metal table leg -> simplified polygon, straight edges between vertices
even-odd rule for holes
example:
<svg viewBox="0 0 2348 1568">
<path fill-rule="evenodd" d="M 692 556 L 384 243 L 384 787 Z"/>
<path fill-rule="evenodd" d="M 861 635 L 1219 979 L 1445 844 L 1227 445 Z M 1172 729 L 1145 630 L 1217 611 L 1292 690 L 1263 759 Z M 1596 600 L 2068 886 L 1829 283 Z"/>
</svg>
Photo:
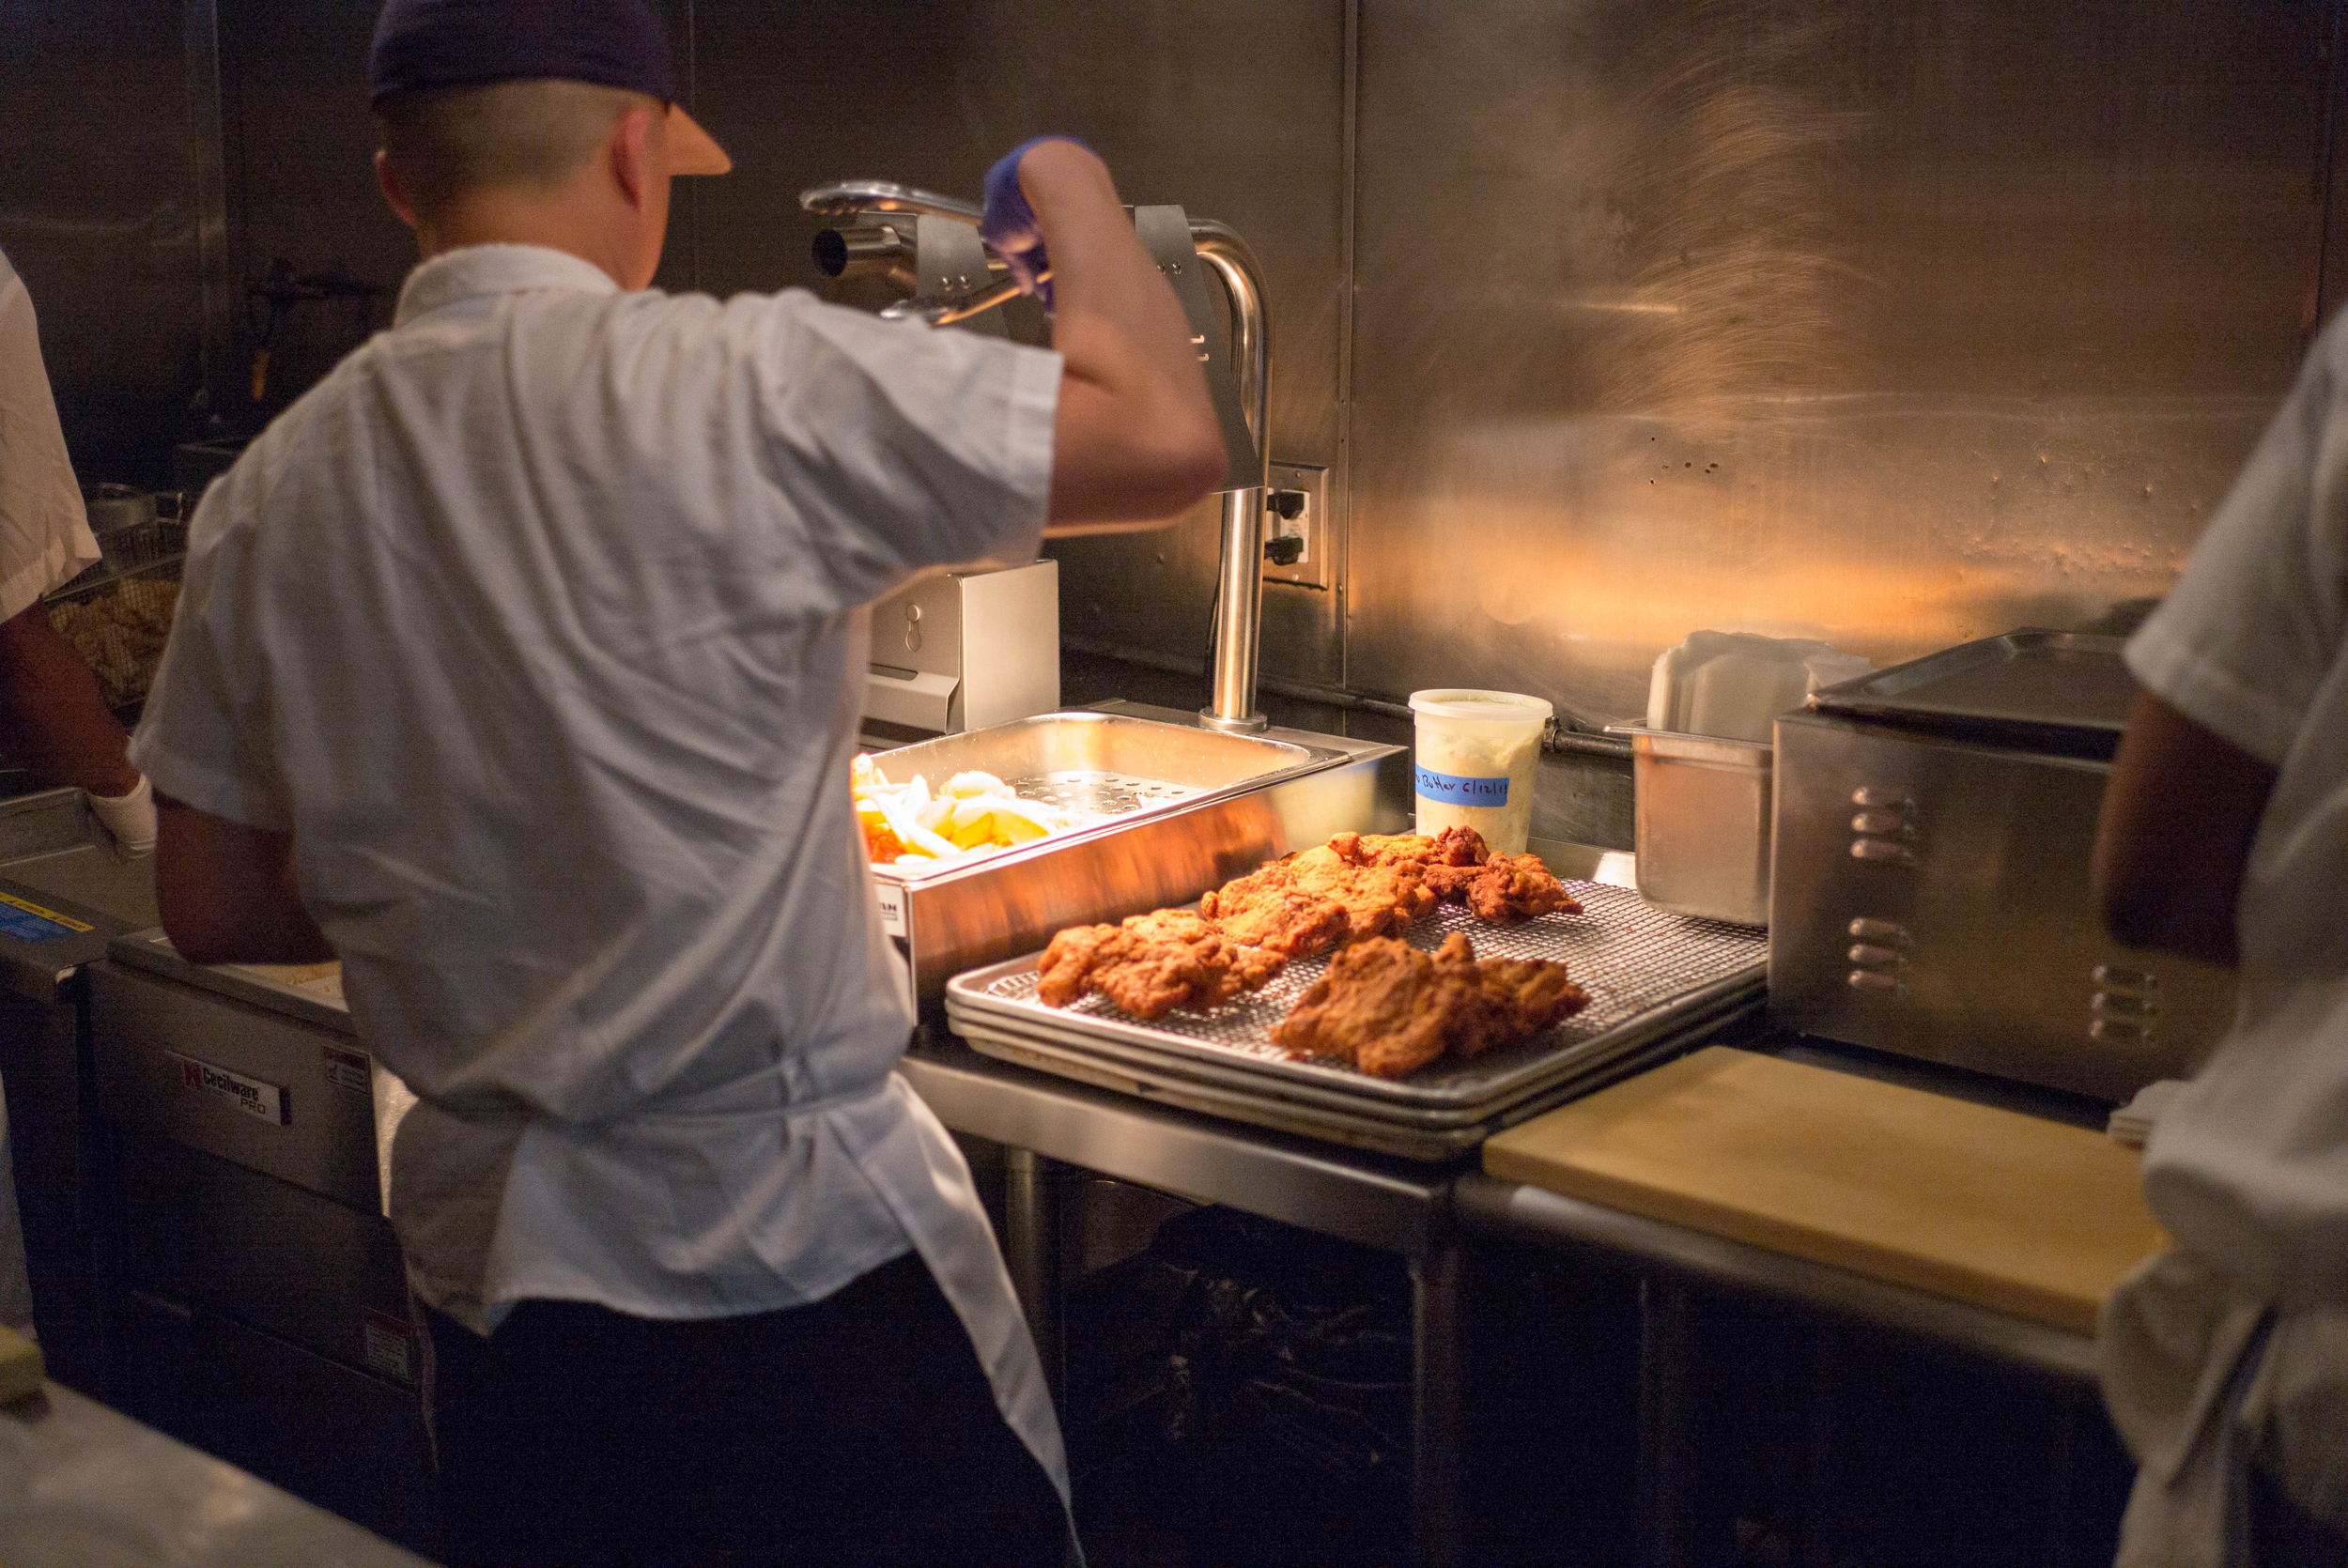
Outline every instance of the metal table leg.
<svg viewBox="0 0 2348 1568">
<path fill-rule="evenodd" d="M 1692 1297 L 1687 1290 L 1649 1276 L 1640 1284 L 1640 1350 L 1638 1489 L 1641 1513 L 1648 1533 L 1643 1559 L 1652 1568 L 1681 1568 L 1693 1561 L 1695 1537 L 1693 1449 L 1689 1396 L 1691 1384 Z"/>
<path fill-rule="evenodd" d="M 1005 1262 L 1034 1340 L 1046 1381 L 1057 1402 L 1063 1389 L 1064 1355 L 1061 1311 L 1060 1183 L 1055 1162 L 1027 1148 L 1005 1146 Z"/>
<path fill-rule="evenodd" d="M 1848 1337 L 1829 1324 L 1810 1330 L 1803 1336 L 1807 1381 L 1800 1503 L 1797 1535 L 1803 1561 L 1830 1562 L 1852 1530 L 1846 1504 L 1846 1491 L 1837 1481 L 1835 1460 L 1841 1433 Z"/>
<path fill-rule="evenodd" d="M 1460 1456 L 1462 1422 L 1461 1360 L 1460 1300 L 1464 1252 L 1456 1237 L 1446 1237 L 1411 1264 L 1413 1331 L 1413 1560 L 1424 1568 L 1454 1568 L 1462 1559 Z"/>
</svg>

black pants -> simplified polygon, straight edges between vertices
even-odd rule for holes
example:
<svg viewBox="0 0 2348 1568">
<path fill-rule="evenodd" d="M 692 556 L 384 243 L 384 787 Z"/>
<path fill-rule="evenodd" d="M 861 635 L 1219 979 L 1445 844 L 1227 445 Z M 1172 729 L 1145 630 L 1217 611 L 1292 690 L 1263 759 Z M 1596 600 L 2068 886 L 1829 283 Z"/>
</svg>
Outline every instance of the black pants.
<svg viewBox="0 0 2348 1568">
<path fill-rule="evenodd" d="M 2255 1462 L 2249 1475 L 2249 1524 L 2251 1560 L 2259 1568 L 2348 1568 L 2348 1538 L 2309 1514 Z"/>
<path fill-rule="evenodd" d="M 1065 1517 L 1047 1475 L 1001 1419 L 965 1331 L 918 1255 L 907 1254 L 808 1307 L 705 1321 L 647 1321 L 579 1302 L 521 1302 L 487 1341 L 436 1312 L 428 1314 L 434 1361 L 431 1399 L 451 1563 L 460 1568 L 650 1568 L 855 1562 L 1062 1564 Z"/>
</svg>

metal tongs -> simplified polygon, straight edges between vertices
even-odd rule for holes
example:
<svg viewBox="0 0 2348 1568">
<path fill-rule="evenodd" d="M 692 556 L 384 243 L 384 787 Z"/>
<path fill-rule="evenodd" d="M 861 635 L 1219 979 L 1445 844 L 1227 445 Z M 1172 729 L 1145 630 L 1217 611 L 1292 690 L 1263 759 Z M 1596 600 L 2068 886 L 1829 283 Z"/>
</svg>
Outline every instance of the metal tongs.
<svg viewBox="0 0 2348 1568">
<path fill-rule="evenodd" d="M 979 206 L 891 182 L 877 180 L 845 180 L 814 187 L 800 192 L 802 209 L 818 217 L 855 219 L 876 213 L 902 213 L 950 220 L 978 228 L 983 214 Z M 947 326 L 973 317 L 1006 302 L 1022 292 L 1019 282 L 1009 277 L 994 282 L 990 275 L 1005 265 L 981 237 L 980 243 L 986 256 L 991 281 L 960 296 L 924 295 L 894 302 L 878 312 L 883 320 L 916 319 L 933 327 Z M 1039 283 L 1050 278 L 1047 268 L 1037 275 Z"/>
</svg>

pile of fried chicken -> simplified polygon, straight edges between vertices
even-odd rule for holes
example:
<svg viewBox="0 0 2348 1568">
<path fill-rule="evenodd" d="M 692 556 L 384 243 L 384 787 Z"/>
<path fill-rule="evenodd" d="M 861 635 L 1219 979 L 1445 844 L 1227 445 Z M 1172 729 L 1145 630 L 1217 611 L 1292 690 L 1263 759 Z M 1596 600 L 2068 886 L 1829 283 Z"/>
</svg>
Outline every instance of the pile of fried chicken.
<svg viewBox="0 0 2348 1568">
<path fill-rule="evenodd" d="M 1274 1035 L 1295 1054 L 1338 1058 L 1378 1077 L 1400 1077 L 1448 1051 L 1464 1057 L 1537 1034 L 1587 1004 L 1587 994 L 1568 979 L 1565 964 L 1543 961 L 1475 960 L 1466 937 L 1454 932 L 1431 957 L 1392 936 L 1442 902 L 1460 903 L 1488 923 L 1513 924 L 1552 913 L 1580 913 L 1581 906 L 1534 855 L 1492 855 L 1475 830 L 1454 826 L 1436 836 L 1337 834 L 1327 844 L 1274 861 L 1205 895 L 1197 911 L 1158 910 L 1114 924 L 1072 928 L 1057 932 L 1040 961 L 1038 996 L 1049 1006 L 1065 1007 L 1094 992 L 1132 1017 L 1152 1021 L 1177 1009 L 1204 1011 L 1268 983 L 1288 961 L 1344 947 Z"/>
</svg>

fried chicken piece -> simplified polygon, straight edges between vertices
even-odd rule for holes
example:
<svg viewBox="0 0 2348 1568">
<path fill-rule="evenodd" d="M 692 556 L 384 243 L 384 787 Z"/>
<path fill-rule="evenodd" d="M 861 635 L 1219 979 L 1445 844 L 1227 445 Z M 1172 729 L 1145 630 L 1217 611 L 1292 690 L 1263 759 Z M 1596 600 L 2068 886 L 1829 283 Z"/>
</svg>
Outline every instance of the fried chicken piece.
<svg viewBox="0 0 2348 1568">
<path fill-rule="evenodd" d="M 1204 919 L 1188 911 L 1158 910 L 1112 925 L 1070 928 L 1055 934 L 1039 963 L 1038 997 L 1048 1006 L 1067 1007 L 1088 992 L 1100 992 L 1120 1010 L 1139 1020 L 1155 1020 L 1177 1008 L 1203 1011 L 1268 982 L 1286 961 L 1280 956 L 1233 942 Z"/>
<path fill-rule="evenodd" d="M 1091 973 L 1113 952 L 1122 951 L 1127 940 L 1120 925 L 1100 924 L 1064 929 L 1052 937 L 1038 963 L 1038 998 L 1049 1007 L 1061 1007 L 1074 1004 L 1087 992 Z"/>
<path fill-rule="evenodd" d="M 1361 940 L 1396 930 L 1433 909 L 1436 899 L 1425 887 L 1423 871 L 1415 862 L 1366 866 L 1350 863 L 1332 846 L 1321 846 L 1274 861 L 1202 897 L 1200 914 L 1240 940 L 1255 941 L 1297 959 L 1313 956 L 1338 942 Z"/>
<path fill-rule="evenodd" d="M 1476 961 L 1478 981 L 1499 1024 L 1494 1036 L 1461 1053 L 1470 1056 L 1488 1044 L 1532 1038 L 1586 1007 L 1590 1000 L 1588 992 L 1568 978 L 1567 964 L 1553 961 L 1501 958 Z"/>
<path fill-rule="evenodd" d="M 1467 937 L 1454 931 L 1432 957 L 1394 939 L 1375 939 L 1342 950 L 1273 1033 L 1274 1040 L 1296 1054 L 1339 1058 L 1374 1076 L 1398 1078 L 1449 1052 L 1468 1059 L 1491 1047 L 1528 1039 L 1587 1004 L 1587 993 L 1568 980 L 1565 964 L 1543 961 L 1475 960 Z"/>
<path fill-rule="evenodd" d="M 1349 864 L 1334 849 L 1323 845 L 1290 857 L 1291 885 L 1299 890 L 1335 899 L 1345 906 L 1349 921 L 1347 941 L 1359 941 L 1396 930 L 1431 911 L 1438 900 L 1425 886 L 1424 869 L 1414 862 L 1366 867 Z"/>
<path fill-rule="evenodd" d="M 1359 866 L 1390 865 L 1408 860 L 1423 866 L 1432 857 L 1435 842 L 1432 837 L 1415 834 L 1385 835 L 1341 831 L 1328 839 L 1328 847 L 1349 864 Z"/>
<path fill-rule="evenodd" d="M 1244 886 L 1250 879 L 1244 879 L 1204 896 L 1200 908 L 1230 940 L 1292 958 L 1311 957 L 1326 950 L 1346 937 L 1351 925 L 1346 906 L 1333 899 L 1289 885 Z"/>
<path fill-rule="evenodd" d="M 1418 834 L 1375 835 L 1342 832 L 1332 837 L 1328 846 L 1349 863 L 1360 866 L 1383 866 L 1410 862 L 1425 869 L 1482 865 L 1489 852 L 1480 833 L 1470 827 L 1454 825 L 1432 837 Z"/>
<path fill-rule="evenodd" d="M 1224 939 L 1215 961 L 1228 963 L 1237 986 L 1216 1000 L 1226 1000 L 1230 994 L 1259 990 L 1285 968 L 1287 955 L 1250 943 L 1184 909 L 1160 909 L 1125 919 L 1122 928 L 1142 941 L 1202 943 L 1201 928 Z"/>
<path fill-rule="evenodd" d="M 1274 1040 L 1295 1054 L 1340 1059 L 1373 1076 L 1398 1078 L 1437 1058 L 1460 1036 L 1475 1030 L 1491 1009 L 1470 960 L 1444 962 L 1393 938 L 1374 938 L 1342 949 L 1331 961 L 1327 973 L 1308 990 L 1274 1032 Z M 1444 943 L 1444 958 L 1452 957 L 1452 943 L 1466 944 L 1456 933 Z"/>
<path fill-rule="evenodd" d="M 1484 868 L 1481 864 L 1460 865 L 1432 865 L 1427 868 L 1426 884 L 1441 903 L 1465 903 L 1467 887 L 1481 874 Z"/>
<path fill-rule="evenodd" d="M 1443 868 L 1442 885 L 1458 887 L 1456 898 L 1480 918 L 1495 924 L 1513 924 L 1552 913 L 1581 914 L 1582 907 L 1536 855 L 1493 855 L 1487 863 L 1455 884 L 1451 880 L 1461 872 Z"/>
</svg>

